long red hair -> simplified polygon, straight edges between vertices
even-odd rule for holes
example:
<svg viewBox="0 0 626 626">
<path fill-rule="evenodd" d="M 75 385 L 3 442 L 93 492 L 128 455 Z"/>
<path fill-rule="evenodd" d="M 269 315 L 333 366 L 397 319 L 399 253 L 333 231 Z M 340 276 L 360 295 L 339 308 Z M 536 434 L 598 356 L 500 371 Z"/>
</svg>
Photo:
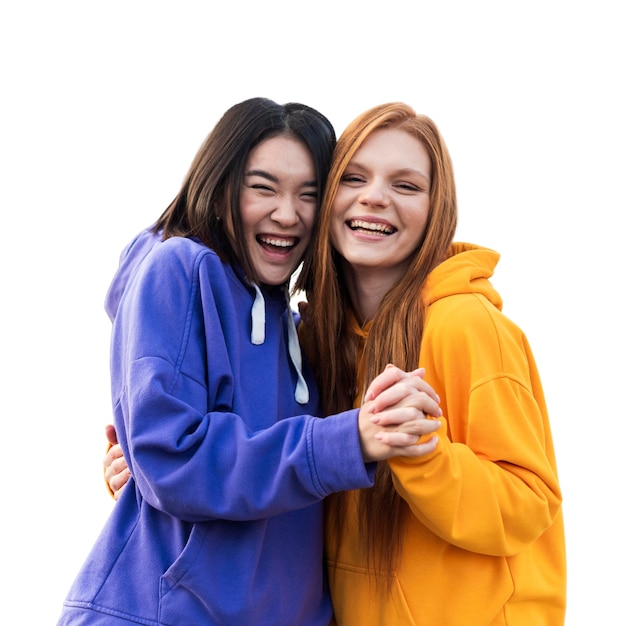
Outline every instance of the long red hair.
<svg viewBox="0 0 626 626">
<path fill-rule="evenodd" d="M 415 253 L 408 270 L 387 292 L 373 318 L 371 328 L 363 349 L 364 388 L 390 362 L 410 372 L 418 366 L 425 314 L 422 292 L 428 273 L 448 256 L 457 223 L 456 192 L 452 162 L 444 141 L 437 127 L 429 117 L 418 114 L 404 103 L 388 103 L 370 109 L 356 118 L 341 135 L 336 146 L 321 209 L 319 229 L 313 244 L 313 253 L 302 268 L 296 287 L 306 292 L 308 304 L 304 313 L 301 337 L 304 349 L 313 364 L 326 415 L 352 408 L 360 400 L 356 398 L 358 378 L 357 363 L 360 347 L 347 322 L 350 302 L 340 263 L 330 241 L 330 226 L 333 202 L 344 171 L 355 153 L 372 132 L 386 128 L 400 129 L 416 138 L 425 147 L 431 162 L 431 179 L 429 215 L 422 240 L 416 243 Z M 394 489 L 388 464 L 379 462 L 374 487 L 361 492 L 359 500 L 362 543 L 374 566 L 392 571 L 398 557 L 408 507 Z M 342 493 L 328 500 L 329 519 L 340 531 L 345 508 Z"/>
</svg>

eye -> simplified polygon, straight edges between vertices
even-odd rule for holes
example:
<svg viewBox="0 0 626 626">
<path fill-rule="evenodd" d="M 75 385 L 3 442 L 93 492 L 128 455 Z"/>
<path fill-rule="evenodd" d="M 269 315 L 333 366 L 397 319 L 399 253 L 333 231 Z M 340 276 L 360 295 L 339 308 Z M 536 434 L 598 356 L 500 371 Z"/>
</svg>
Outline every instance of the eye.
<svg viewBox="0 0 626 626">
<path fill-rule="evenodd" d="M 420 189 L 416 186 L 412 184 L 408 183 L 398 183 L 396 186 L 397 188 L 409 191 L 419 191 Z"/>
<path fill-rule="evenodd" d="M 421 186 L 410 182 L 403 181 L 401 182 L 394 183 L 394 187 L 401 193 L 411 193 L 411 194 L 423 192 L 425 191 Z"/>
<path fill-rule="evenodd" d="M 341 178 L 341 183 L 350 184 L 356 184 L 366 182 L 362 175 L 354 174 L 344 174 Z"/>
<path fill-rule="evenodd" d="M 274 192 L 273 188 L 267 185 L 259 183 L 255 184 L 253 184 L 249 185 L 249 188 L 259 191 L 263 192 L 272 193 Z"/>
<path fill-rule="evenodd" d="M 310 201 L 317 202 L 318 198 L 318 194 L 316 189 L 315 191 L 302 192 L 301 196 L 302 198 L 308 201 Z"/>
</svg>

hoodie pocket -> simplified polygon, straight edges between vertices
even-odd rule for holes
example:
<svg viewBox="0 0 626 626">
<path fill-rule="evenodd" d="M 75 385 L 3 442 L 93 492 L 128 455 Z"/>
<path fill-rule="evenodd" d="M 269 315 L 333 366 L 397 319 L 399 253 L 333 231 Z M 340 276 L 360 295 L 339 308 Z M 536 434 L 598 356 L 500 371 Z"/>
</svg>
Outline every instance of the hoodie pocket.
<svg viewBox="0 0 626 626">
<path fill-rule="evenodd" d="M 513 592 L 513 585 L 505 559 L 485 559 L 482 567 L 469 568 L 465 572 L 450 566 L 448 575 L 437 584 L 428 584 L 429 568 L 425 564 L 421 571 L 412 571 L 413 576 L 400 579 L 394 574 L 389 582 L 386 576 L 363 568 L 341 563 L 328 563 L 328 570 L 332 601 L 338 626 L 406 626 L 441 624 L 448 626 L 501 626 L 505 625 L 504 607 Z"/>
<path fill-rule="evenodd" d="M 395 576 L 388 587 L 386 580 L 365 569 L 342 564 L 329 564 L 329 576 L 331 583 L 331 593 L 337 626 L 379 626 L 383 624 L 387 626 L 416 626 L 403 592 Z"/>
<path fill-rule="evenodd" d="M 160 589 L 159 624 L 177 626 L 183 624 L 190 626 L 202 626 L 213 623 L 214 618 L 211 600 L 210 577 L 208 570 L 210 564 L 206 557 L 206 551 L 205 545 L 208 532 L 207 524 L 195 524 L 192 530 L 188 542 L 180 555 L 162 576 L 160 582 Z M 200 556 L 199 566 L 195 566 Z"/>
</svg>

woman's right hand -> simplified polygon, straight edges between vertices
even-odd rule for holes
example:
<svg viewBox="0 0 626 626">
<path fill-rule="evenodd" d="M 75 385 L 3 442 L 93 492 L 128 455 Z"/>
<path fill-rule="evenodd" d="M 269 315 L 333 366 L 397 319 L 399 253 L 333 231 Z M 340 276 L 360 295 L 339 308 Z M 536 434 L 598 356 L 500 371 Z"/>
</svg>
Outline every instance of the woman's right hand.
<svg viewBox="0 0 626 626">
<path fill-rule="evenodd" d="M 116 429 L 112 424 L 105 427 L 106 436 L 111 445 L 103 460 L 105 472 L 105 480 L 114 499 L 118 500 L 123 488 L 130 478 L 130 471 L 128 467 L 121 447 L 117 441 Z"/>
<path fill-rule="evenodd" d="M 372 381 L 364 397 L 364 402 L 359 413 L 359 432 L 364 462 L 385 460 L 394 456 L 417 457 L 430 453 L 435 449 L 438 441 L 437 436 L 432 434 L 442 425 L 437 418 L 443 414 L 439 406 L 439 397 L 432 387 L 424 380 L 424 369 L 419 369 L 408 373 L 392 365 L 388 365 L 383 372 Z"/>
</svg>

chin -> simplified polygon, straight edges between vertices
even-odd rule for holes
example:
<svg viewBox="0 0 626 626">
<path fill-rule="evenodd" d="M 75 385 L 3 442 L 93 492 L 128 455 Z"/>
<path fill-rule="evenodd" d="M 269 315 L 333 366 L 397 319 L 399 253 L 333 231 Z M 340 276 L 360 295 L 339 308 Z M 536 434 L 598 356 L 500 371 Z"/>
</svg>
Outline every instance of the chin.
<svg viewBox="0 0 626 626">
<path fill-rule="evenodd" d="M 260 277 L 260 283 L 270 287 L 275 287 L 280 286 L 284 284 L 290 280 L 291 274 L 287 275 L 289 276 L 283 277 L 279 276 L 275 276 Z"/>
</svg>

